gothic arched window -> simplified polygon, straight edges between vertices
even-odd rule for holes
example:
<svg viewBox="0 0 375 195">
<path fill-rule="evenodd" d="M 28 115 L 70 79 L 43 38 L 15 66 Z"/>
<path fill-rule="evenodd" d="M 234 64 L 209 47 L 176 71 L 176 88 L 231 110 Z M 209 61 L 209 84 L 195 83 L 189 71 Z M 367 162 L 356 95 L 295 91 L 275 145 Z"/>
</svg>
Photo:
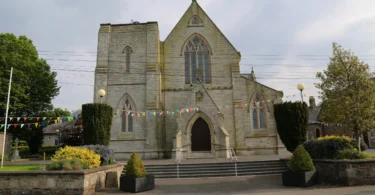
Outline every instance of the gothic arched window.
<svg viewBox="0 0 375 195">
<path fill-rule="evenodd" d="M 190 21 L 191 24 L 193 25 L 197 25 L 202 23 L 201 19 L 197 16 L 193 16 Z"/>
<path fill-rule="evenodd" d="M 122 124 L 121 131 L 124 132 L 133 132 L 133 123 L 134 111 L 130 102 L 127 98 L 123 106 L 122 117 Z"/>
<path fill-rule="evenodd" d="M 198 75 L 201 81 L 201 82 L 206 84 L 211 83 L 211 67 L 209 45 L 202 37 L 198 35 L 193 35 L 187 43 L 184 50 L 185 62 L 185 84 L 191 84 L 196 83 Z"/>
<path fill-rule="evenodd" d="M 265 121 L 264 117 L 265 109 L 264 101 L 262 101 L 262 99 L 257 96 L 253 105 L 252 117 L 253 121 L 253 129 L 264 129 L 265 127 Z"/>
<path fill-rule="evenodd" d="M 125 72 L 129 73 L 130 71 L 131 57 L 132 51 L 131 47 L 127 46 L 126 46 L 123 51 L 124 54 L 125 52 Z"/>
</svg>

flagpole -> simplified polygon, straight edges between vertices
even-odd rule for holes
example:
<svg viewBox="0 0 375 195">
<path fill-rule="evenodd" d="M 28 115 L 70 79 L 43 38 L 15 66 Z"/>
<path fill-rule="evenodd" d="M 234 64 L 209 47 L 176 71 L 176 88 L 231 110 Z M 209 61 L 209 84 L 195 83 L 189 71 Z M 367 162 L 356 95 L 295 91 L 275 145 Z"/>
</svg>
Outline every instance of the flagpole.
<svg viewBox="0 0 375 195">
<path fill-rule="evenodd" d="M 11 87 L 12 77 L 13 67 L 11 67 L 10 77 L 9 84 L 8 95 L 7 99 L 6 114 L 5 120 L 4 133 L 3 142 L 2 151 L 1 168 L 3 168 L 3 165 L 5 153 L 4 154 L 6 139 L 6 135 L 7 123 L 8 117 L 9 103 Z"/>
</svg>

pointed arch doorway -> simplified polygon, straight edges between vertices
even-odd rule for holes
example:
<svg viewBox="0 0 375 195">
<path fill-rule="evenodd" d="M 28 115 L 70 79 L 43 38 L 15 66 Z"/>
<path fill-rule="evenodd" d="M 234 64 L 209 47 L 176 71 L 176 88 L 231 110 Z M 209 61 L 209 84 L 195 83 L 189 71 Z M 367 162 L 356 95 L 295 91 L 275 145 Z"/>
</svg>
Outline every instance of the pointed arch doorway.
<svg viewBox="0 0 375 195">
<path fill-rule="evenodd" d="M 211 151 L 211 136 L 209 126 L 205 120 L 203 118 L 199 117 L 194 123 L 191 130 L 191 148 L 192 152 L 199 151 L 201 152 L 206 151 Z"/>
</svg>

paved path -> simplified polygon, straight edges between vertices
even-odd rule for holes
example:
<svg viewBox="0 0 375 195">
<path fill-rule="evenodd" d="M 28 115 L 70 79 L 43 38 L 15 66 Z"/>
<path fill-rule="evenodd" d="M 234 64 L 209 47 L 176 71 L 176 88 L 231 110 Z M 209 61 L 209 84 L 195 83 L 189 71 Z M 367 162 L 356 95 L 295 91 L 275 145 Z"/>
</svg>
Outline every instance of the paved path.
<svg viewBox="0 0 375 195">
<path fill-rule="evenodd" d="M 196 195 L 202 194 L 217 195 L 231 194 L 240 195 L 286 195 L 327 195 L 325 194 L 334 195 L 375 195 L 375 186 L 345 187 L 334 187 L 317 185 L 312 187 L 306 188 L 286 187 L 281 184 L 281 175 L 274 175 L 272 176 L 256 176 L 238 177 L 216 178 L 179 179 L 181 180 L 173 179 L 158 179 L 155 181 L 156 185 L 154 190 L 140 193 L 142 195 L 168 194 L 185 195 L 193 194 Z M 98 191 L 97 195 L 128 194 L 117 189 L 106 189 Z"/>
</svg>

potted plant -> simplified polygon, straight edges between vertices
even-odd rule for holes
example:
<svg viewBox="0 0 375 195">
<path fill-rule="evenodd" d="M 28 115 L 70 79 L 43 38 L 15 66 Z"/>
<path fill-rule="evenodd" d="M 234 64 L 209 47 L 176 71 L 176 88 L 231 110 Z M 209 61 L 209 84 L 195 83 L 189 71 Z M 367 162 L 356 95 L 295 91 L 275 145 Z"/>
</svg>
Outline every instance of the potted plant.
<svg viewBox="0 0 375 195">
<path fill-rule="evenodd" d="M 155 184 L 154 180 L 155 180 L 153 175 L 147 175 L 147 174 L 146 170 L 142 161 L 136 153 L 133 153 L 129 160 L 128 160 L 127 164 L 125 168 L 125 175 L 120 176 L 120 190 L 126 192 L 130 192 L 134 193 L 146 191 L 154 189 Z"/>
<path fill-rule="evenodd" d="M 290 186 L 307 187 L 316 184 L 317 175 L 317 171 L 315 169 L 314 165 L 310 156 L 304 148 L 303 145 L 298 145 L 294 152 L 293 153 L 291 160 L 291 170 L 282 173 L 282 181 L 284 186 Z"/>
</svg>

